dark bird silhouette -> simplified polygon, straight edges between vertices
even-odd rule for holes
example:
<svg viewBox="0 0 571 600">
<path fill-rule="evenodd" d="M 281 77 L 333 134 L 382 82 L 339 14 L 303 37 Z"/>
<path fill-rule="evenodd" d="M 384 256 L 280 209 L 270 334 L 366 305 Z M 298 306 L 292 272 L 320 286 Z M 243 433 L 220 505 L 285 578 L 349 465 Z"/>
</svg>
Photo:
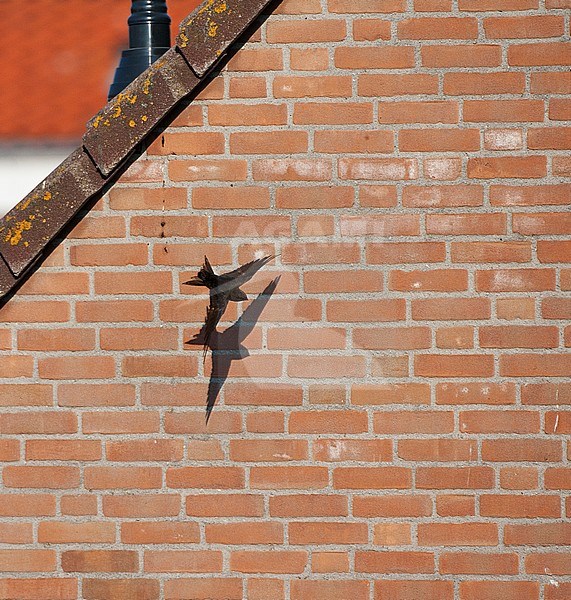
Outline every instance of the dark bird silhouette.
<svg viewBox="0 0 571 600">
<path fill-rule="evenodd" d="M 277 277 L 258 295 L 246 309 L 240 318 L 230 327 L 223 332 L 211 333 L 212 367 L 207 396 L 206 419 L 207 424 L 220 392 L 228 376 L 233 360 L 242 360 L 250 355 L 248 349 L 243 345 L 244 341 L 253 330 L 266 305 L 279 283 L 280 277 Z M 204 337 L 207 333 L 207 322 L 198 334 L 185 343 L 199 345 L 204 343 Z"/>
<path fill-rule="evenodd" d="M 204 256 L 204 264 L 198 273 L 191 280 L 182 283 L 185 285 L 204 286 L 209 289 L 210 297 L 210 303 L 207 308 L 203 336 L 204 340 L 203 353 L 203 359 L 205 359 L 210 343 L 211 338 L 217 326 L 227 307 L 229 301 L 239 302 L 248 299 L 246 294 L 239 287 L 251 279 L 256 272 L 276 256 L 270 255 L 247 263 L 230 272 L 218 275 L 213 270 L 208 258 Z"/>
</svg>

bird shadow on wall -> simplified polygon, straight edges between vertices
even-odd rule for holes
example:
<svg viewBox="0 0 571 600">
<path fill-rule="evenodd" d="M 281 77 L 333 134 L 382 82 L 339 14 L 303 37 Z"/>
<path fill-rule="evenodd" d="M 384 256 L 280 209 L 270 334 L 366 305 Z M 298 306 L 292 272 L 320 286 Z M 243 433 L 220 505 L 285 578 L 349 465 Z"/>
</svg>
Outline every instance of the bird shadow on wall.
<svg viewBox="0 0 571 600">
<path fill-rule="evenodd" d="M 253 330 L 268 302 L 275 291 L 280 280 L 279 276 L 268 284 L 264 290 L 254 299 L 241 316 L 234 324 L 222 332 L 213 331 L 208 345 L 211 349 L 212 365 L 207 395 L 206 424 L 209 419 L 216 401 L 227 378 L 233 361 L 241 360 L 251 355 L 243 343 Z M 198 334 L 184 344 L 203 346 L 205 342 L 206 326 L 204 325 Z"/>
</svg>

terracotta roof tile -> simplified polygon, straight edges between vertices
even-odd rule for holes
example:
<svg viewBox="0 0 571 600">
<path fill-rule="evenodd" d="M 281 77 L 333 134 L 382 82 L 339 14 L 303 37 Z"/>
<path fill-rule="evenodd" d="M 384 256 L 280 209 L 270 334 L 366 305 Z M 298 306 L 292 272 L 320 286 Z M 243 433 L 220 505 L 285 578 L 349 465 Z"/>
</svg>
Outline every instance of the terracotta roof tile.
<svg viewBox="0 0 571 600">
<path fill-rule="evenodd" d="M 76 222 L 78 214 L 115 180 L 126 160 L 136 147 L 183 97 L 198 89 L 207 79 L 210 68 L 216 65 L 241 34 L 247 30 L 266 7 L 277 6 L 281 0 L 205 0 L 183 24 L 177 44 L 134 81 L 123 93 L 106 104 L 90 122 L 81 146 L 38 186 L 0 221 L 0 296 L 5 296 L 24 280 L 62 230 Z M 43 117 L 48 120 L 45 98 L 37 98 Z M 57 124 L 61 115 L 57 113 L 50 121 Z M 83 100 L 84 88 L 76 96 Z M 204 36 L 213 38 L 203 45 Z M 216 28 L 212 28 L 212 20 L 216 19 Z"/>
<path fill-rule="evenodd" d="M 0 5 L 0 38 L 3 42 L 2 61 L 2 86 L 0 92 L 0 144 L 15 140 L 29 142 L 34 140 L 67 142 L 80 139 L 84 132 L 86 121 L 106 102 L 107 92 L 120 58 L 120 53 L 128 44 L 127 20 L 131 4 L 129 0 L 74 0 L 68 3 L 57 0 L 35 0 L 31 3 L 20 0 L 1 0 Z M 168 0 L 169 12 L 172 19 L 172 40 L 176 37 L 179 22 L 199 4 L 199 0 Z"/>
</svg>

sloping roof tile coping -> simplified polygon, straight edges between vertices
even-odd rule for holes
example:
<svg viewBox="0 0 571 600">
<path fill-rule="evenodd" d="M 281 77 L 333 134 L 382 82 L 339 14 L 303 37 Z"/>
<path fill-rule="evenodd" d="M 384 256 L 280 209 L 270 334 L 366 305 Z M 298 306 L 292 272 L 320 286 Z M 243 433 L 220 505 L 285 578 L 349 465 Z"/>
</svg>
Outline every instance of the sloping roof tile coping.
<svg viewBox="0 0 571 600">
<path fill-rule="evenodd" d="M 281 0 L 205 0 L 181 24 L 175 46 L 136 79 L 121 93 L 107 103 L 103 109 L 88 122 L 82 146 L 77 149 L 41 183 L 0 220 L 0 298 L 6 295 L 20 283 L 52 241 L 74 218 L 89 201 L 109 184 L 138 144 L 148 136 L 166 114 L 203 82 L 206 76 L 220 61 L 233 43 L 243 34 L 262 11 L 271 4 L 276 4 Z"/>
</svg>

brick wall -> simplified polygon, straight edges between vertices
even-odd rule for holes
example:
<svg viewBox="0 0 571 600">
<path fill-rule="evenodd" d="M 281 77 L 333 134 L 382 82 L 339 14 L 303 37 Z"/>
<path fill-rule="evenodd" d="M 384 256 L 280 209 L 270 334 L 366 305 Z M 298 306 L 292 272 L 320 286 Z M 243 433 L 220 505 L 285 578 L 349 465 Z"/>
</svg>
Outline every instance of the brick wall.
<svg viewBox="0 0 571 600">
<path fill-rule="evenodd" d="M 196 101 L 178 117 L 0 313 L 0 461 L 0 599 L 45 599 L 452 600 L 562 600 L 571 598 L 571 451 L 570 318 L 571 170 L 569 0 L 286 0 Z M 245 344 L 251 356 L 234 363 L 207 429 L 203 411 L 212 361 L 202 364 L 201 348 L 184 344 L 200 327 L 207 299 L 181 283 L 197 271 L 205 253 L 222 271 L 268 251 L 281 254 L 246 287 L 253 297 L 278 273 L 282 281 Z M 232 304 L 221 328 L 232 324 L 242 309 Z"/>
</svg>

